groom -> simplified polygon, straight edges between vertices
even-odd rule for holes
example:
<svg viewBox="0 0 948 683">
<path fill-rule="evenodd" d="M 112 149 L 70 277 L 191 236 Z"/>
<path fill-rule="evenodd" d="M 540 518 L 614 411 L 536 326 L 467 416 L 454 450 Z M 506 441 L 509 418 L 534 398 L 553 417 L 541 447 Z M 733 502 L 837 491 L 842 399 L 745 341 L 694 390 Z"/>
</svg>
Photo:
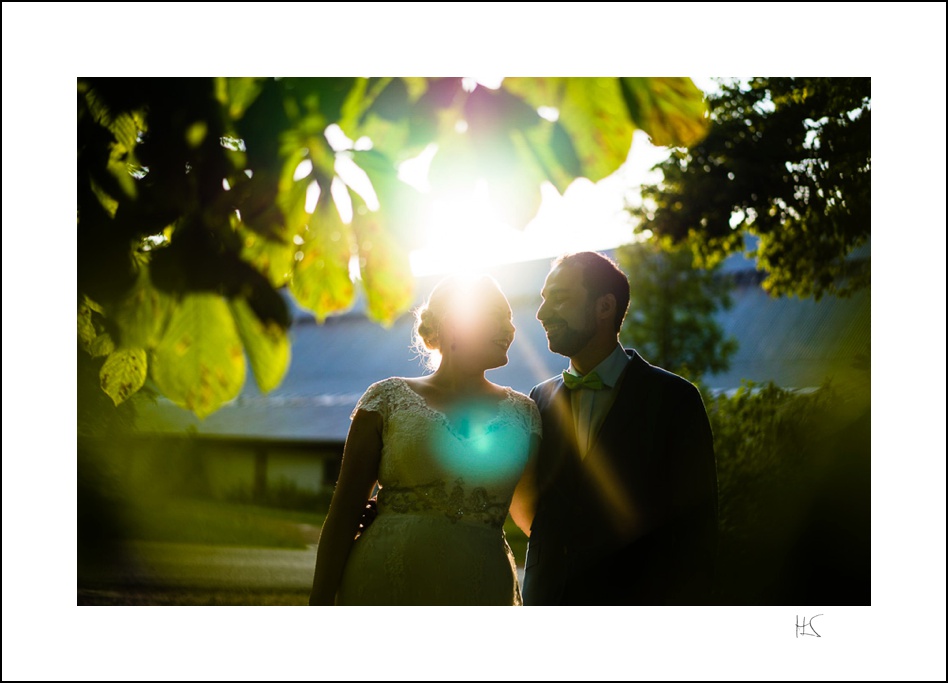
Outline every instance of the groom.
<svg viewBox="0 0 948 683">
<path fill-rule="evenodd" d="M 541 412 L 544 435 L 533 482 L 534 511 L 526 560 L 523 599 L 525 605 L 687 605 L 710 604 L 717 531 L 717 483 L 711 429 L 700 394 L 690 382 L 648 363 L 633 350 L 623 350 L 617 336 L 630 301 L 629 281 L 615 263 L 598 253 L 582 252 L 558 258 L 545 281 L 536 318 L 543 324 L 551 351 L 570 358 L 569 370 L 536 386 L 531 393 Z"/>
</svg>

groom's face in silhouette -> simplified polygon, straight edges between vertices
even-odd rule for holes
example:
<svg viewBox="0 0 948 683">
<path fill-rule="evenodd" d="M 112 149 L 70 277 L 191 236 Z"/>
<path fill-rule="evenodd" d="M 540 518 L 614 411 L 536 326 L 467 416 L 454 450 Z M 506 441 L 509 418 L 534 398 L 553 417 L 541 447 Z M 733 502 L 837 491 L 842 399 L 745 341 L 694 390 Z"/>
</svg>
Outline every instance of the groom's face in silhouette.
<svg viewBox="0 0 948 683">
<path fill-rule="evenodd" d="M 589 294 L 583 283 L 583 273 L 582 266 L 561 264 L 552 270 L 547 277 L 541 292 L 542 303 L 537 312 L 536 316 L 545 329 L 550 350 L 564 356 L 570 357 L 582 351 L 590 342 L 596 334 L 595 302 L 591 301 Z"/>
</svg>

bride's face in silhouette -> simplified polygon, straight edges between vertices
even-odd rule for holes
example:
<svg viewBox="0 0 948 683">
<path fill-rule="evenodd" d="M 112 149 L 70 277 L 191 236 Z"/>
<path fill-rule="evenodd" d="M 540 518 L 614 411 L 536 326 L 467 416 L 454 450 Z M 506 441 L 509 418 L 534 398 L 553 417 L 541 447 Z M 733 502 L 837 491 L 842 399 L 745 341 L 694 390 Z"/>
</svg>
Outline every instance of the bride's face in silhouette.
<svg viewBox="0 0 948 683">
<path fill-rule="evenodd" d="M 447 348 L 442 348 L 442 355 L 466 367 L 487 370 L 505 365 L 508 361 L 507 352 L 514 338 L 515 328 L 512 322 L 512 311 L 504 295 L 492 281 L 481 281 L 474 286 L 462 291 L 453 302 L 449 317 L 445 320 Z"/>
</svg>

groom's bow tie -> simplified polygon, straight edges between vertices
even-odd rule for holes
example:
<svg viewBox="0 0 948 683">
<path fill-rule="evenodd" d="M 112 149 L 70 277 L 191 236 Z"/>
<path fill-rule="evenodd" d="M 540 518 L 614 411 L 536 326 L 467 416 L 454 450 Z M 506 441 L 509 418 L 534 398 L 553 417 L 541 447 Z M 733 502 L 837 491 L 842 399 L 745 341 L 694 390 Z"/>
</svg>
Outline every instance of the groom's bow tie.
<svg viewBox="0 0 948 683">
<path fill-rule="evenodd" d="M 597 390 L 604 388 L 603 382 L 598 373 L 592 372 L 583 376 L 574 375 L 564 370 L 563 375 L 565 386 L 570 390 L 582 388 Z"/>
</svg>

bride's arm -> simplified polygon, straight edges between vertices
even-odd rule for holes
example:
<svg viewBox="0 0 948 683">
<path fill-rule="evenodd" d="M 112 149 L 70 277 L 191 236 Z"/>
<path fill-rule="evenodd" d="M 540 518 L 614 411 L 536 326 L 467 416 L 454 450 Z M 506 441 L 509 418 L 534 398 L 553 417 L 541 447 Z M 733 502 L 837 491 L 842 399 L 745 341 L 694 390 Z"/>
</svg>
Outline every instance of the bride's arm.
<svg viewBox="0 0 948 683">
<path fill-rule="evenodd" d="M 510 516 L 520 529 L 529 537 L 535 510 L 537 494 L 536 469 L 536 463 L 540 440 L 538 436 L 531 434 L 530 445 L 530 453 L 527 464 L 515 490 L 510 508 Z"/>
<path fill-rule="evenodd" d="M 367 501 L 377 480 L 382 446 L 382 419 L 379 413 L 359 410 L 354 417 L 347 437 L 338 480 L 319 539 L 312 590 L 309 601 L 309 605 L 332 605 Z"/>
</svg>

